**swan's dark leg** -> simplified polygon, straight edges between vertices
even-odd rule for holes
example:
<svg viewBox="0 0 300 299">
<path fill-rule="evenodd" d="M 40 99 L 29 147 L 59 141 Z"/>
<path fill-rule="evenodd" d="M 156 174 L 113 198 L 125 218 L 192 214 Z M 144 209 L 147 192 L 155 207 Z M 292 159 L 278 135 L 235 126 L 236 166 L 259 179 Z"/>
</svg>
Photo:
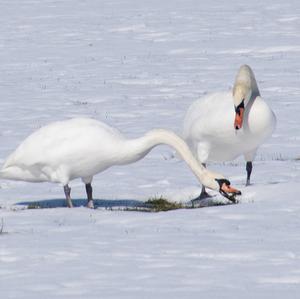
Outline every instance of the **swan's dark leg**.
<svg viewBox="0 0 300 299">
<path fill-rule="evenodd" d="M 204 185 L 202 185 L 202 189 L 200 195 L 192 201 L 196 201 L 211 197 L 211 195 L 209 195 L 206 191 L 206 189 Z M 201 164 L 205 167 L 206 167 L 206 164 L 204 163 Z"/>
<path fill-rule="evenodd" d="M 209 195 L 206 191 L 205 185 L 204 187 L 202 184 L 202 189 L 200 194 L 198 198 L 196 199 L 203 199 L 211 197 L 211 195 Z"/>
<path fill-rule="evenodd" d="M 247 175 L 246 186 L 250 185 L 250 178 L 252 170 L 252 161 L 247 161 L 246 166 Z"/>
<path fill-rule="evenodd" d="M 68 184 L 64 186 L 64 192 L 66 197 L 67 205 L 70 208 L 74 207 L 73 206 L 70 194 L 71 194 L 71 189 L 68 185 Z"/>
<path fill-rule="evenodd" d="M 87 196 L 87 207 L 90 208 L 94 208 L 94 205 L 92 193 L 93 190 L 92 189 L 91 183 L 87 183 L 89 184 L 85 184 Z"/>
</svg>

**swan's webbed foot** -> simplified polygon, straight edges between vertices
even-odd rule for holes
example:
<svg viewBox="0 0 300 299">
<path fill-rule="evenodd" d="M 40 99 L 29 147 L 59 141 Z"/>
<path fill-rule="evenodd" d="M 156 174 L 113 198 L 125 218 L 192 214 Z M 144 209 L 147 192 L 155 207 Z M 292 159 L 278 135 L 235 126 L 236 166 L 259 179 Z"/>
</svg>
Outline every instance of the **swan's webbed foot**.
<svg viewBox="0 0 300 299">
<path fill-rule="evenodd" d="M 206 192 L 206 189 L 203 193 L 202 191 L 201 194 L 195 199 L 193 200 L 201 200 L 213 197 L 213 196 Z"/>
<path fill-rule="evenodd" d="M 201 192 L 199 196 L 192 201 L 196 200 L 198 201 L 201 200 L 206 199 L 212 197 L 209 193 L 207 193 L 206 189 L 203 185 L 202 188 Z"/>
<path fill-rule="evenodd" d="M 191 200 L 191 202 L 193 206 L 197 205 L 202 201 L 206 199 L 208 199 L 212 197 L 214 197 L 209 194 L 210 193 L 207 193 L 204 186 L 203 185 L 201 192 L 199 196 Z"/>
<path fill-rule="evenodd" d="M 87 208 L 94 209 L 94 201 L 93 200 L 89 200 L 87 203 Z"/>
<path fill-rule="evenodd" d="M 198 202 L 202 200 L 207 199 L 212 197 L 209 193 L 208 194 L 204 185 L 202 185 L 202 189 L 200 195 L 196 198 L 192 200 L 192 204 L 194 202 Z M 206 163 L 202 163 L 203 167 L 207 168 L 206 167 Z"/>
</svg>

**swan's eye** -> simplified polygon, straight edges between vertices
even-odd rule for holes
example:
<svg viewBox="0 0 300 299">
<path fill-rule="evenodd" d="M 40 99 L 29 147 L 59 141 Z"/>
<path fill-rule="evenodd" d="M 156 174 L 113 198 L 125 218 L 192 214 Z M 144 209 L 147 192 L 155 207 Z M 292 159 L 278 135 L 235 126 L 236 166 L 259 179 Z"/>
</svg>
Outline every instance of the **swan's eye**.
<svg viewBox="0 0 300 299">
<path fill-rule="evenodd" d="M 240 110 L 241 108 L 244 109 L 244 98 L 241 103 L 236 107 L 235 106 L 235 111 L 239 116 L 240 114 Z"/>
</svg>

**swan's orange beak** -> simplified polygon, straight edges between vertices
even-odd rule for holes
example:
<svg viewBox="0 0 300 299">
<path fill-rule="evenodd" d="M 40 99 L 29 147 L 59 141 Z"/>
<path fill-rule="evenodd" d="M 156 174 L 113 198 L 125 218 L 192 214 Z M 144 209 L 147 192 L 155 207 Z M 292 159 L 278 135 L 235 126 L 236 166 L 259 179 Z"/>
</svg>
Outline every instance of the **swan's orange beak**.
<svg viewBox="0 0 300 299">
<path fill-rule="evenodd" d="M 230 181 L 226 179 L 216 179 L 220 187 L 219 191 L 223 196 L 227 198 L 234 203 L 238 202 L 237 201 L 235 197 L 237 195 L 241 195 L 241 191 L 230 186 Z"/>
<path fill-rule="evenodd" d="M 237 130 L 242 128 L 243 120 L 244 112 L 244 108 L 240 107 L 236 112 L 234 124 L 234 128 Z"/>
<path fill-rule="evenodd" d="M 224 182 L 221 187 L 221 190 L 226 193 L 231 193 L 236 195 L 240 195 L 241 194 L 241 190 L 240 192 L 239 190 L 232 187 Z"/>
</svg>

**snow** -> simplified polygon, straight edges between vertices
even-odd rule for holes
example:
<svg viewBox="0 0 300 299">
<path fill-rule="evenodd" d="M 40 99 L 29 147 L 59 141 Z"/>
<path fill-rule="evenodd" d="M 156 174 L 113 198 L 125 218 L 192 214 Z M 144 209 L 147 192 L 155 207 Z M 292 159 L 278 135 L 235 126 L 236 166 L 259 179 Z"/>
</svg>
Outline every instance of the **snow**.
<svg viewBox="0 0 300 299">
<path fill-rule="evenodd" d="M 185 112 L 192 102 L 206 93 L 230 89 L 238 67 L 246 62 L 253 68 L 262 95 L 276 113 L 278 123 L 274 136 L 260 148 L 254 165 L 251 186 L 245 187 L 245 164 L 242 158 L 229 163 L 208 165 L 213 169 L 225 174 L 243 193 L 239 205 L 233 205 L 155 213 L 132 212 L 109 209 L 120 204 L 131 205 L 161 195 L 175 201 L 188 201 L 199 193 L 202 188 L 184 163 L 170 157 L 172 151 L 166 147 L 155 148 L 144 160 L 132 165 L 112 168 L 96 177 L 93 183 L 95 197 L 102 208 L 93 211 L 82 207 L 67 209 L 63 207 L 63 192 L 60 185 L 0 181 L 0 224 L 3 218 L 3 231 L 0 235 L 0 290 L 1 298 L 200 298 L 297 298 L 300 288 L 300 203 L 297 195 L 300 191 L 300 140 L 297 129 L 299 125 L 300 67 L 300 4 L 297 0 L 236 1 L 163 1 L 111 0 L 107 1 L 51 0 L 3 0 L 0 4 L 0 141 L 0 163 L 31 132 L 47 123 L 76 116 L 86 116 L 96 118 L 116 127 L 129 137 L 136 137 L 153 128 L 168 128 L 180 133 Z M 74 201 L 78 206 L 84 203 L 84 187 L 79 180 L 71 184 Z M 52 209 L 25 209 L 22 203 L 37 202 L 54 205 Z"/>
</svg>

